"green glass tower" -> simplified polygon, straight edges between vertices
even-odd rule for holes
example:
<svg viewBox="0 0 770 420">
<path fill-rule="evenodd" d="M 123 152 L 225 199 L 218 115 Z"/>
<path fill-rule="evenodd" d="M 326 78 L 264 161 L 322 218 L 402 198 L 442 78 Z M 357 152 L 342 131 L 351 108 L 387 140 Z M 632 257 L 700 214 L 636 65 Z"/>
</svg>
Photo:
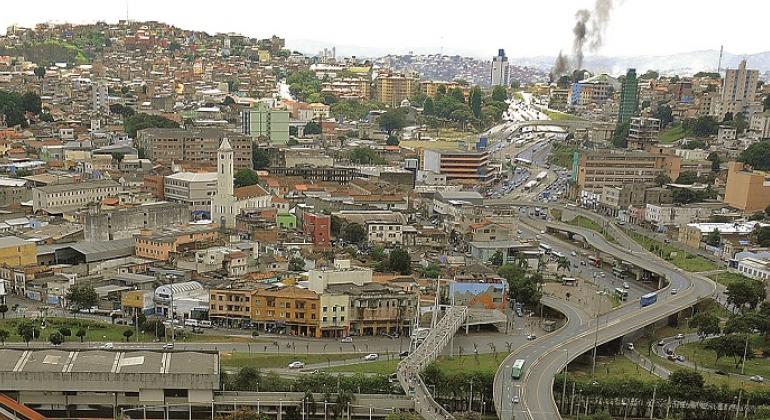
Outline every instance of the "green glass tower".
<svg viewBox="0 0 770 420">
<path fill-rule="evenodd" d="M 622 83 L 618 115 L 618 126 L 630 121 L 631 118 L 636 115 L 639 105 L 639 85 L 635 69 L 628 69 L 626 76 Z"/>
</svg>

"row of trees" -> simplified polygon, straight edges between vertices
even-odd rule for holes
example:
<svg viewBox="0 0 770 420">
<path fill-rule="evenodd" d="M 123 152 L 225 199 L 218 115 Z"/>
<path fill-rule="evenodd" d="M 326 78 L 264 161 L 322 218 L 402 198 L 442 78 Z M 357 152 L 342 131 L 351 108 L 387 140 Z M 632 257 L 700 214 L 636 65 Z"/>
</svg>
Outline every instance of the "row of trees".
<svg viewBox="0 0 770 420">
<path fill-rule="evenodd" d="M 677 370 L 671 374 L 667 380 L 651 381 L 641 381 L 632 377 L 621 379 L 608 378 L 599 382 L 567 376 L 567 393 L 562 399 L 563 376 L 559 375 L 554 382 L 553 387 L 556 401 L 566 401 L 562 408 L 562 413 L 566 413 L 579 407 L 583 410 L 597 413 L 606 412 L 615 417 L 640 418 L 663 418 L 667 413 L 671 418 L 702 419 L 732 419 L 736 412 L 737 405 L 753 414 L 757 407 L 770 403 L 770 391 L 764 389 L 746 390 L 706 384 L 701 374 L 691 370 Z M 654 407 L 654 412 L 649 411 Z"/>
<path fill-rule="evenodd" d="M 471 88 L 467 101 L 462 88 L 454 88 L 447 91 L 446 86 L 439 86 L 435 98 L 426 97 L 416 99 L 417 103 L 423 105 L 423 113 L 428 123 L 435 126 L 438 121 L 449 121 L 464 124 L 470 123 L 480 128 L 500 120 L 502 114 L 507 108 L 505 101 L 507 97 L 507 90 L 501 86 L 495 86 L 490 96 L 484 96 L 478 85 Z"/>
<path fill-rule="evenodd" d="M 289 378 L 283 377 L 274 372 L 265 372 L 249 367 L 244 367 L 234 374 L 222 373 L 221 378 L 225 389 L 229 390 L 271 392 L 298 392 L 347 393 L 368 393 L 375 394 L 402 393 L 400 386 L 389 383 L 386 375 L 334 375 L 323 373 L 312 375 L 300 375 L 295 378 Z M 332 402 L 333 398 L 326 401 Z"/>
<path fill-rule="evenodd" d="M 124 121 L 124 128 L 127 134 L 132 138 L 136 138 L 137 132 L 139 130 L 149 128 L 179 128 L 179 124 L 174 121 L 158 115 L 154 115 L 143 113 L 138 113 L 127 117 Z"/>
</svg>

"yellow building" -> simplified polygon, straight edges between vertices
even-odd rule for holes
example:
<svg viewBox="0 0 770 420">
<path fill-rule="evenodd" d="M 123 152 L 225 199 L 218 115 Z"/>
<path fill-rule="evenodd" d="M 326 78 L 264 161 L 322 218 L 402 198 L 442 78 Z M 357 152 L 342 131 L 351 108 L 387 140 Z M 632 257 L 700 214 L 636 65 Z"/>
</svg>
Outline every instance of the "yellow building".
<svg viewBox="0 0 770 420">
<path fill-rule="evenodd" d="M 37 263 L 37 248 L 35 244 L 14 236 L 10 236 L 0 238 L 0 265 L 12 267 L 32 265 Z"/>
<path fill-rule="evenodd" d="M 269 63 L 271 60 L 271 55 L 269 50 L 259 50 L 258 55 L 259 62 L 264 64 L 265 63 Z"/>
<path fill-rule="evenodd" d="M 730 162 L 728 166 L 728 174 L 724 199 L 725 203 L 746 213 L 753 213 L 764 211 L 770 204 L 770 172 L 752 170 L 748 167 L 744 167 L 743 163 L 739 162 Z"/>
<path fill-rule="evenodd" d="M 320 333 L 318 316 L 319 296 L 313 291 L 292 286 L 278 289 L 256 290 L 252 296 L 251 309 L 251 319 L 261 328 L 263 327 L 268 330 L 283 331 L 290 335 L 314 337 L 319 337 Z"/>
<path fill-rule="evenodd" d="M 375 100 L 383 103 L 392 107 L 396 107 L 400 106 L 403 100 L 413 97 L 417 92 L 419 79 L 415 75 L 409 74 L 390 72 L 384 72 L 377 75 L 375 82 Z"/>
<path fill-rule="evenodd" d="M 255 291 L 251 289 L 210 289 L 209 314 L 210 319 L 219 325 L 238 326 L 242 323 L 250 320 L 252 296 Z"/>
</svg>

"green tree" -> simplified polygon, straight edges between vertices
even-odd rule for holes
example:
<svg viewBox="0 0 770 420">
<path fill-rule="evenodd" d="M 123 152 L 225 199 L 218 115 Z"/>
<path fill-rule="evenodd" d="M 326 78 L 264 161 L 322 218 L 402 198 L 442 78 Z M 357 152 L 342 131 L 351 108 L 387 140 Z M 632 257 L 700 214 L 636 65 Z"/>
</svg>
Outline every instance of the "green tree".
<svg viewBox="0 0 770 420">
<path fill-rule="evenodd" d="M 138 113 L 129 117 L 124 120 L 124 128 L 127 134 L 132 138 L 136 138 L 137 131 L 148 128 L 179 128 L 179 124 L 174 121 L 158 115 L 154 115 L 143 113 Z"/>
<path fill-rule="evenodd" d="M 654 118 L 660 119 L 661 125 L 661 129 L 666 127 L 673 122 L 673 113 L 672 108 L 668 105 L 661 105 L 663 106 L 658 106 L 653 114 Z"/>
<path fill-rule="evenodd" d="M 321 89 L 321 81 L 316 77 L 314 72 L 310 70 L 299 70 L 288 75 L 286 81 L 289 86 L 290 93 L 299 100 L 304 102 L 306 101 L 313 102 L 311 96 L 318 96 Z M 316 99 L 321 99 L 320 96 Z"/>
<path fill-rule="evenodd" d="M 309 121 L 311 122 L 306 123 L 303 132 L 306 135 L 315 135 L 322 134 L 322 129 L 320 125 L 314 121 Z"/>
<path fill-rule="evenodd" d="M 432 98 L 428 97 L 423 104 L 423 113 L 427 115 L 433 115 L 434 111 L 434 101 Z"/>
<path fill-rule="evenodd" d="M 405 275 L 411 273 L 411 258 L 409 254 L 405 249 L 399 247 L 392 250 L 389 255 L 388 261 L 388 265 L 390 270 L 398 272 Z"/>
<path fill-rule="evenodd" d="M 46 68 L 43 66 L 37 66 L 33 71 L 35 75 L 36 76 L 41 79 L 45 76 L 46 72 Z"/>
<path fill-rule="evenodd" d="M 402 129 L 406 125 L 406 121 L 405 117 L 404 112 L 399 109 L 394 110 L 390 110 L 386 112 L 379 116 L 378 121 L 377 119 L 380 128 L 385 131 L 389 134 L 391 134 L 395 131 Z"/>
<path fill-rule="evenodd" d="M 349 157 L 350 161 L 354 163 L 367 165 L 372 164 L 376 165 L 386 163 L 385 159 L 381 156 L 375 151 L 369 148 L 365 147 L 356 147 L 349 152 Z"/>
<path fill-rule="evenodd" d="M 2 315 L 2 319 L 5 319 L 6 313 L 7 311 L 8 313 L 9 307 L 5 304 L 1 304 L 0 307 L 0 315 Z"/>
<path fill-rule="evenodd" d="M 56 346 L 60 345 L 62 344 L 64 340 L 63 336 L 59 333 L 55 332 L 49 335 L 49 339 L 50 343 Z"/>
<path fill-rule="evenodd" d="M 388 135 L 388 137 L 386 141 L 386 145 L 391 146 L 398 146 L 400 143 L 400 141 L 396 135 L 390 134 L 392 135 Z"/>
<path fill-rule="evenodd" d="M 765 171 L 770 170 L 770 141 L 767 140 L 758 142 L 751 145 L 739 154 L 738 161 L 739 161 L 752 166 L 755 170 L 761 170 Z"/>
<path fill-rule="evenodd" d="M 305 267 L 305 262 L 304 258 L 300 257 L 293 257 L 289 262 L 289 271 L 298 272 L 304 271 Z"/>
<path fill-rule="evenodd" d="M 694 136 L 701 137 L 705 137 L 717 134 L 718 130 L 719 124 L 712 116 L 702 116 L 697 119 L 692 126 L 692 132 Z"/>
<path fill-rule="evenodd" d="M 79 338 L 81 343 L 83 343 L 85 336 L 86 338 L 87 332 L 85 329 L 81 328 L 79 328 L 75 335 Z"/>
<path fill-rule="evenodd" d="M 704 389 L 705 381 L 701 373 L 688 369 L 678 369 L 671 373 L 668 379 L 669 384 L 677 388 L 678 388 L 690 391 L 694 391 Z"/>
<path fill-rule="evenodd" d="M 89 285 L 72 285 L 66 295 L 67 301 L 74 305 L 78 310 L 91 308 L 97 305 L 98 296 L 94 288 Z"/>
<path fill-rule="evenodd" d="M 626 148 L 628 144 L 628 140 L 627 140 L 630 128 L 630 122 L 626 122 L 617 126 L 613 133 L 613 137 L 612 144 L 617 148 Z"/>
<path fill-rule="evenodd" d="M 721 240 L 721 236 L 719 231 L 716 227 L 715 229 L 708 233 L 705 240 L 706 243 L 711 246 L 717 246 L 720 244 Z"/>
<path fill-rule="evenodd" d="M 112 152 L 111 155 L 112 159 L 117 162 L 120 163 L 124 159 L 125 155 L 124 153 L 120 152 Z"/>
<path fill-rule="evenodd" d="M 508 96 L 506 88 L 502 86 L 494 86 L 491 94 L 491 98 L 493 101 L 500 102 L 505 102 L 508 98 Z"/>
<path fill-rule="evenodd" d="M 238 170 L 235 175 L 234 180 L 234 185 L 236 188 L 241 187 L 253 185 L 257 184 L 259 180 L 257 174 L 251 169 L 244 168 Z"/>
<path fill-rule="evenodd" d="M 66 340 L 66 337 L 70 337 L 72 334 L 71 330 L 69 328 L 65 327 L 60 327 L 58 330 L 58 331 Z"/>
<path fill-rule="evenodd" d="M 766 95 L 763 100 L 763 111 L 766 111 L 770 110 L 770 95 Z"/>
<path fill-rule="evenodd" d="M 431 263 L 420 271 L 424 278 L 436 279 L 440 276 L 442 269 L 440 265 L 435 263 Z"/>
<path fill-rule="evenodd" d="M 753 310 L 764 300 L 766 295 L 764 282 L 754 279 L 744 279 L 746 280 L 733 281 L 726 288 L 727 302 L 734 305 L 743 312 L 748 308 Z"/>
<path fill-rule="evenodd" d="M 365 227 L 357 223 L 351 223 L 346 225 L 342 231 L 342 238 L 347 242 L 354 243 L 358 244 L 363 242 L 367 237 L 367 233 Z"/>
<path fill-rule="evenodd" d="M 228 107 L 234 104 L 235 103 L 234 99 L 230 96 L 229 95 L 225 97 L 222 103 L 223 106 L 228 106 Z"/>
<path fill-rule="evenodd" d="M 2 329 L 0 329 L 0 342 L 3 346 L 9 337 L 10 335 L 9 331 Z"/>
<path fill-rule="evenodd" d="M 690 185 L 695 183 L 699 181 L 699 178 L 696 172 L 692 171 L 685 171 L 680 173 L 680 174 L 676 181 L 677 184 L 685 184 Z"/>
<path fill-rule="evenodd" d="M 699 312 L 690 319 L 689 324 L 691 327 L 695 328 L 699 336 L 703 339 L 710 335 L 718 335 L 721 331 L 719 317 L 712 313 L 708 312 Z"/>
<path fill-rule="evenodd" d="M 490 257 L 489 262 L 491 264 L 497 267 L 499 267 L 503 265 L 504 259 L 503 253 L 499 250 L 498 250 Z"/>
<path fill-rule="evenodd" d="M 712 152 L 708 155 L 707 160 L 711 161 L 711 168 L 712 172 L 719 172 L 721 168 L 721 159 L 718 153 L 716 152 Z"/>
<path fill-rule="evenodd" d="M 471 110 L 473 114 L 477 119 L 481 117 L 482 94 L 481 90 L 478 86 L 474 86 L 470 91 L 469 100 Z"/>
<path fill-rule="evenodd" d="M 39 331 L 32 325 L 28 323 L 22 323 L 17 326 L 17 332 L 24 342 L 28 345 L 31 340 L 40 335 Z"/>
<path fill-rule="evenodd" d="M 258 170 L 267 168 L 270 164 L 269 156 L 265 149 L 256 146 L 256 144 L 252 144 L 252 164 L 254 168 Z"/>
<path fill-rule="evenodd" d="M 134 109 L 128 106 L 124 106 L 124 105 L 119 103 L 109 104 L 109 110 L 111 114 L 120 115 L 125 117 L 129 117 L 135 114 Z"/>
<path fill-rule="evenodd" d="M 760 246 L 765 247 L 770 246 L 770 226 L 765 226 L 759 228 L 757 232 L 757 242 Z"/>
<path fill-rule="evenodd" d="M 32 113 L 36 115 L 42 111 L 42 105 L 41 98 L 36 93 L 27 91 L 21 97 L 21 106 L 22 110 Z"/>
<path fill-rule="evenodd" d="M 134 335 L 134 331 L 131 329 L 125 329 L 122 334 L 126 341 L 127 342 L 128 342 L 130 338 Z"/>
<path fill-rule="evenodd" d="M 570 271 L 571 264 L 568 258 L 564 257 L 559 257 L 557 261 L 557 271 L 564 269 L 564 270 L 569 271 Z"/>
</svg>

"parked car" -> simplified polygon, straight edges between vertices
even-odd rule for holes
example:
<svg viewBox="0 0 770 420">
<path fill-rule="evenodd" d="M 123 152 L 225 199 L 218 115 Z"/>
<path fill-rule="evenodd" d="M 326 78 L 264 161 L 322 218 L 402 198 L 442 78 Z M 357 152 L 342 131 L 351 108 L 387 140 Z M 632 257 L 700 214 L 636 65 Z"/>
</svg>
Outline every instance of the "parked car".
<svg viewBox="0 0 770 420">
<path fill-rule="evenodd" d="M 760 382 L 764 382 L 764 378 L 762 376 L 758 375 L 752 375 L 749 379 L 752 381 L 762 383 Z"/>
<path fill-rule="evenodd" d="M 288 365 L 288 368 L 293 369 L 300 369 L 304 367 L 305 365 L 303 362 L 299 361 L 294 361 Z"/>
<path fill-rule="evenodd" d="M 676 357 L 676 361 L 680 362 L 684 362 L 685 361 L 685 357 L 682 355 L 677 355 Z"/>
<path fill-rule="evenodd" d="M 661 341 L 658 341 L 657 346 L 663 346 L 665 344 L 663 340 L 659 340 Z"/>
<path fill-rule="evenodd" d="M 630 289 L 630 285 L 626 282 L 623 283 L 623 288 L 626 289 Z"/>
<path fill-rule="evenodd" d="M 343 343 L 351 343 L 353 342 L 353 338 L 350 336 L 348 336 L 341 339 L 342 344 Z"/>
<path fill-rule="evenodd" d="M 174 344 L 172 343 L 166 343 L 168 344 L 164 344 L 162 347 L 163 350 L 170 350 L 174 349 Z"/>
<path fill-rule="evenodd" d="M 518 395 L 514 395 L 512 399 L 512 403 L 514 404 L 518 404 L 519 402 L 519 397 Z"/>
<path fill-rule="evenodd" d="M 672 288 L 671 290 L 671 294 L 674 295 L 678 293 L 678 289 L 676 288 Z"/>
<path fill-rule="evenodd" d="M 379 358 L 378 354 L 374 353 L 372 353 L 365 356 L 364 355 L 364 360 L 371 361 L 377 360 Z"/>
<path fill-rule="evenodd" d="M 635 350 L 634 343 L 627 343 L 627 348 L 629 351 L 633 351 Z"/>
</svg>

